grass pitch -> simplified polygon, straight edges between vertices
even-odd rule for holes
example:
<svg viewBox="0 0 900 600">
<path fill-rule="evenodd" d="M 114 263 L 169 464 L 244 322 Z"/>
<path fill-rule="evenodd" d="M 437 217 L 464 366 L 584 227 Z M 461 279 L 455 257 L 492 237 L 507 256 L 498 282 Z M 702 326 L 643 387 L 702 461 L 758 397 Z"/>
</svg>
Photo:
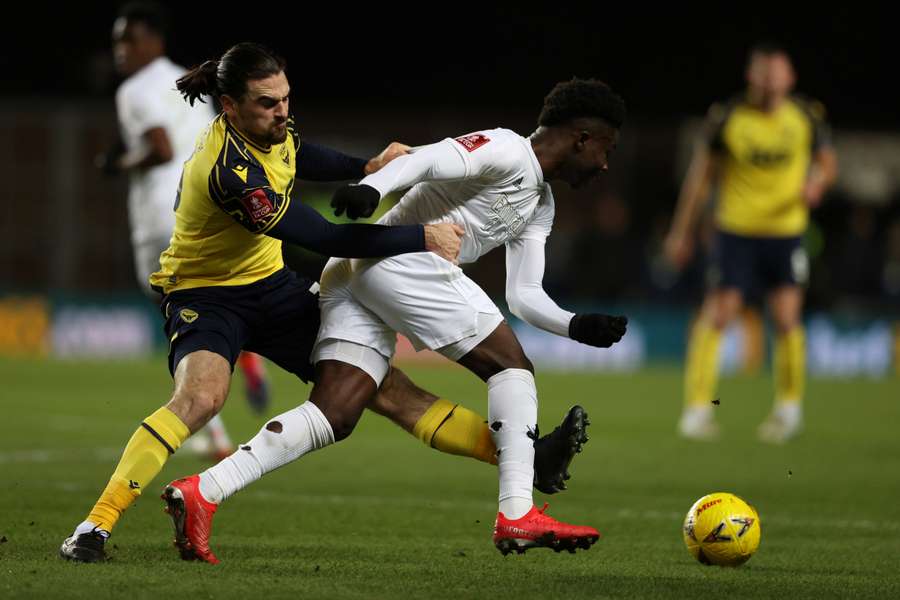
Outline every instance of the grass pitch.
<svg viewBox="0 0 900 600">
<path fill-rule="evenodd" d="M 570 491 L 548 498 L 536 492 L 536 502 L 550 501 L 556 518 L 597 526 L 604 537 L 590 550 L 571 555 L 539 550 L 503 557 L 491 546 L 491 528 L 496 509 L 495 468 L 430 450 L 379 416 L 366 415 L 352 438 L 282 469 L 225 503 L 217 514 L 212 546 L 223 562 L 218 566 L 181 562 L 171 544 L 171 525 L 155 492 L 171 479 L 203 469 L 206 463 L 194 457 L 176 455 L 140 501 L 125 514 L 108 545 L 113 560 L 103 565 L 71 565 L 56 557 L 58 546 L 85 514 L 107 480 L 124 445 L 140 420 L 168 399 L 171 384 L 161 357 L 147 362 L 67 362 L 0 359 L 0 597 L 5 598 L 348 598 L 565 598 L 900 597 L 900 385 L 897 380 L 823 380 L 809 382 L 805 434 L 782 448 L 757 443 L 754 430 L 771 406 L 771 381 L 765 377 L 733 377 L 723 381 L 718 414 L 726 437 L 715 443 L 690 443 L 674 436 L 681 386 L 680 371 L 662 367 L 627 375 L 538 373 L 541 430 L 549 432 L 571 403 L 584 404 L 592 419 L 589 443 L 573 464 Z M 753 503 L 761 514 L 762 540 L 759 553 L 740 569 L 705 568 L 691 559 L 681 542 L 681 519 L 696 498 L 713 491 L 731 491 Z M 461 369 L 409 369 L 414 380 L 444 396 L 486 413 L 485 386 Z M 263 422 L 247 410 L 238 378 L 223 414 L 236 442 L 250 438 Z M 303 401 L 307 390 L 298 381 L 271 366 L 275 398 L 272 415 Z"/>
</svg>

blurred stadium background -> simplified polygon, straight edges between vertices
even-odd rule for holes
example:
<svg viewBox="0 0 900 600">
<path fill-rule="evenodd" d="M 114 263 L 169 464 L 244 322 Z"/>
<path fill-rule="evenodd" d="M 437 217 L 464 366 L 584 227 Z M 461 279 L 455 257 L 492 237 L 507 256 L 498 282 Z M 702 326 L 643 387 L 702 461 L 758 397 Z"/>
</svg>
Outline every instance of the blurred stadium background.
<svg viewBox="0 0 900 600">
<path fill-rule="evenodd" d="M 249 33 L 240 24 L 195 5 L 173 10 L 169 56 L 191 66 L 246 38 L 265 40 L 287 57 L 293 89 L 292 106 L 305 138 L 368 156 L 393 139 L 416 144 L 499 124 L 524 133 L 531 130 L 544 93 L 557 81 L 576 74 L 608 80 L 627 100 L 630 114 L 611 171 L 603 182 L 578 194 L 557 185 L 560 209 L 549 246 L 547 288 L 563 305 L 623 310 L 634 318 L 627 341 L 609 353 L 524 335 L 535 360 L 548 365 L 635 369 L 653 361 L 680 361 L 687 322 L 702 293 L 704 267 L 702 255 L 680 277 L 668 269 L 659 252 L 701 118 L 710 103 L 741 90 L 745 50 L 756 40 L 775 39 L 788 45 L 799 72 L 798 90 L 826 104 L 840 161 L 840 181 L 815 215 L 806 242 L 813 265 L 807 312 L 811 374 L 888 376 L 896 374 L 900 296 L 900 118 L 880 90 L 880 75 L 888 73 L 887 53 L 880 52 L 877 26 L 852 12 L 827 18 L 739 18 L 723 14 L 681 15 L 675 27 L 661 14 L 654 20 L 574 10 L 551 18 L 490 8 L 476 18 L 451 17 L 438 23 L 399 16 L 392 26 L 376 31 L 363 20 L 335 24 L 333 15 L 320 21 L 291 17 L 270 21 Z M 108 39 L 116 5 L 86 14 L 65 9 L 52 21 L 40 50 L 16 56 L 6 53 L 0 115 L 0 174 L 9 199 L 0 210 L 0 355 L 135 357 L 155 350 L 163 343 L 158 319 L 135 287 L 126 213 L 127 178 L 107 179 L 94 166 L 94 159 L 117 139 L 112 95 L 116 85 Z M 725 367 L 755 370 L 766 365 L 760 319 L 750 312 L 728 343 Z M 469 271 L 496 298 L 502 302 L 503 256 L 498 252 Z M 304 183 L 296 194 L 325 211 L 331 188 Z M 299 269 L 314 274 L 322 261 L 293 251 L 289 261 Z"/>
<path fill-rule="evenodd" d="M 241 40 L 264 41 L 288 58 L 293 110 L 305 138 L 367 157 L 394 140 L 417 144 L 496 125 L 530 133 L 545 93 L 557 82 L 575 75 L 606 80 L 626 99 L 630 113 L 607 178 L 580 193 L 556 185 L 557 221 L 548 246 L 547 290 L 562 306 L 629 314 L 629 334 L 607 352 L 518 328 L 527 351 L 542 372 L 542 429 L 575 400 L 596 413 L 594 439 L 579 462 L 579 485 L 558 501 L 572 517 L 596 519 L 609 537 L 600 565 L 579 554 L 561 576 L 552 557 L 534 557 L 535 586 L 549 580 L 568 597 L 595 597 L 585 580 L 619 596 L 688 597 L 708 585 L 737 596 L 880 595 L 898 591 L 896 571 L 900 453 L 896 435 L 900 365 L 900 111 L 888 92 L 896 67 L 889 21 L 859 7 L 789 9 L 768 7 L 763 14 L 659 6 L 650 14 L 621 13 L 608 6 L 557 7 L 542 14 L 514 5 L 457 6 L 438 16 L 433 6 L 361 14 L 313 13 L 310 6 L 273 5 L 249 18 L 224 5 L 171 3 L 170 57 L 184 66 L 197 64 Z M 51 569 L 63 579 L 73 574 L 46 562 L 99 490 L 134 423 L 170 393 L 159 313 L 136 288 L 126 211 L 127 178 L 103 178 L 93 161 L 117 139 L 110 32 L 117 5 L 98 3 L 35 11 L 5 25 L 0 67 L 0 175 L 6 197 L 0 214 L 0 471 L 12 478 L 0 500 L 0 532 L 11 544 L 0 547 L 0 584 L 12 596 L 46 597 L 41 578 Z M 726 392 L 738 407 L 722 420 L 737 435 L 718 446 L 698 446 L 675 439 L 686 331 L 703 292 L 704 257 L 678 276 L 661 259 L 661 246 L 702 117 L 710 103 L 741 91 L 746 49 L 763 38 L 787 45 L 799 74 L 797 90 L 826 104 L 840 163 L 839 181 L 813 219 L 805 242 L 813 264 L 805 314 L 811 379 L 808 433 L 787 450 L 759 447 L 751 432 L 771 403 L 765 316 L 751 307 L 725 343 Z M 317 490 L 298 497 L 310 512 L 306 531 L 286 523 L 282 537 L 262 542 L 250 559 L 288 571 L 294 566 L 277 545 L 289 534 L 299 555 L 312 551 L 360 597 L 397 595 L 391 577 L 415 574 L 417 554 L 445 568 L 444 595 L 459 587 L 467 597 L 533 591 L 492 554 L 485 529 L 493 496 L 492 473 L 478 466 L 424 452 L 385 423 L 368 419 L 356 439 L 296 470 Z M 684 576 L 678 526 L 693 500 L 721 485 L 749 495 L 772 520 L 763 537 L 758 577 L 721 574 Z M 225 588 L 198 582 L 158 553 L 169 527 L 144 503 L 123 521 L 121 563 L 144 562 L 164 575 L 182 573 L 184 589 L 217 594 Z M 268 490 L 223 539 L 225 558 L 237 559 L 246 549 L 241 536 L 272 528 L 262 513 L 281 510 L 300 484 L 281 472 Z M 481 387 L 472 378 L 406 352 L 416 378 L 483 411 Z M 342 469 L 363 480 L 366 498 L 398 497 L 393 510 L 413 519 L 412 534 L 386 512 L 387 533 L 364 523 Z M 467 271 L 503 306 L 504 254 L 497 251 Z M 275 411 L 295 404 L 306 392 L 280 372 L 274 379 Z M 295 194 L 327 214 L 331 187 L 298 182 Z M 224 412 L 240 441 L 260 426 L 242 407 Z M 325 260 L 292 248 L 287 258 L 295 268 L 314 275 Z M 460 497 L 466 525 L 481 518 L 480 528 L 450 534 L 459 516 L 439 504 Z M 411 467 L 369 469 L 366 458 L 382 451 Z M 416 534 L 434 526 L 421 511 L 438 512 L 441 541 L 433 546 Z M 201 464 L 187 457 L 162 473 L 159 484 Z M 227 590 L 254 594 L 254 584 L 232 570 Z M 398 569 L 385 574 L 362 564 L 365 553 Z M 337 520 L 356 537 L 334 538 L 324 523 Z M 100 585 L 87 573 L 77 579 L 85 596 Z M 130 582 L 130 571 L 105 571 L 117 583 Z M 338 596 L 334 581 L 311 595 Z M 466 553 L 482 562 L 444 563 Z M 442 480 L 426 479 L 439 460 Z M 77 416 L 108 411 L 105 421 Z"/>
</svg>

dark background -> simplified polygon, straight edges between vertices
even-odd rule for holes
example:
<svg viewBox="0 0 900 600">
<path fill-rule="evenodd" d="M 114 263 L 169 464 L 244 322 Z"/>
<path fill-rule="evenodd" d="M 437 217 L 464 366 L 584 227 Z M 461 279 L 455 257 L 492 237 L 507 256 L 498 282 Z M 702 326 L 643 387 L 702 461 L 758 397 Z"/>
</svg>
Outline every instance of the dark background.
<svg viewBox="0 0 900 600">
<path fill-rule="evenodd" d="M 560 3 L 537 9 L 487 3 L 423 3 L 362 9 L 349 3 L 168 3 L 171 26 L 169 56 L 187 67 L 218 56 L 234 43 L 247 40 L 265 43 L 288 58 L 292 108 L 306 138 L 366 157 L 393 139 L 418 144 L 479 129 L 504 126 L 529 134 L 544 96 L 555 83 L 573 76 L 602 78 L 624 97 L 630 111 L 607 179 L 583 192 L 575 193 L 556 185 L 557 220 L 548 250 L 547 286 L 561 301 L 574 303 L 695 302 L 703 291 L 703 256 L 679 277 L 660 263 L 659 246 L 674 207 L 689 150 L 688 133 L 712 102 L 741 92 L 746 52 L 754 42 L 771 41 L 784 45 L 796 62 L 799 93 L 824 101 L 838 141 L 854 138 L 854 144 L 838 145 L 842 182 L 871 161 L 881 177 L 891 177 L 888 152 L 878 152 L 866 140 L 898 140 L 900 98 L 895 91 L 897 47 L 894 20 L 882 9 L 858 4 L 835 8 L 740 4 L 734 9 L 640 5 L 640 10 L 600 2 L 583 7 Z M 93 167 L 93 158 L 115 140 L 114 91 L 119 82 L 112 70 L 110 33 L 119 3 L 18 6 L 5 21 L 0 47 L 1 171 L 8 198 L 0 225 L 0 289 L 89 292 L 135 289 L 125 213 L 126 179 L 104 180 Z M 809 306 L 828 309 L 848 305 L 895 311 L 900 301 L 900 207 L 897 184 L 877 203 L 855 196 L 854 187 L 841 182 L 814 216 L 808 245 L 814 262 Z M 473 268 L 471 273 L 495 298 L 502 299 L 503 255 L 497 251 Z M 71 152 L 68 179 L 77 183 L 77 199 L 66 205 L 58 200 L 71 189 L 58 181 L 62 151 Z M 77 135 L 62 150 L 53 138 L 59 120 L 75 120 Z M 307 201 L 326 199 L 332 188 L 305 184 L 296 188 Z M 299 254 L 293 260 L 313 273 L 321 262 Z M 40 209 L 38 217 L 21 209 L 23 196 Z"/>
</svg>

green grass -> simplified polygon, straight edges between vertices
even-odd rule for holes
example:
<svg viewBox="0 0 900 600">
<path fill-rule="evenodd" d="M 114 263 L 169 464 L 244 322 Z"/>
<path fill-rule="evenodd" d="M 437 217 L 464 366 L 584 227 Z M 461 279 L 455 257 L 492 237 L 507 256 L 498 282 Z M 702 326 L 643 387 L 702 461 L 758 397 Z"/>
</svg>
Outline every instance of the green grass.
<svg viewBox="0 0 900 600">
<path fill-rule="evenodd" d="M 83 517 L 110 474 L 122 446 L 140 420 L 167 399 L 171 386 L 161 358 L 141 363 L 85 363 L 0 360 L 0 536 L 0 598 L 54 597 L 297 598 L 483 598 L 896 597 L 900 595 L 900 390 L 897 380 L 814 381 L 809 384 L 806 431 L 802 438 L 783 448 L 756 443 L 753 431 L 769 409 L 771 384 L 766 377 L 725 379 L 718 412 L 727 437 L 714 444 L 688 443 L 673 435 L 679 408 L 680 374 L 676 369 L 656 369 L 628 375 L 583 375 L 539 374 L 542 430 L 549 431 L 570 403 L 581 402 L 592 416 L 591 441 L 573 464 L 571 490 L 552 498 L 552 515 L 599 527 L 604 537 L 589 551 L 571 555 L 538 550 L 519 556 L 500 557 L 489 541 L 497 494 L 494 468 L 429 450 L 382 418 L 367 414 L 351 439 L 280 470 L 229 501 L 217 514 L 213 546 L 223 563 L 217 567 L 180 561 L 170 543 L 171 527 L 154 492 L 169 480 L 204 468 L 191 456 L 175 456 L 143 498 L 126 514 L 110 542 L 111 563 L 73 566 L 55 556 L 60 542 Z M 711 491 L 733 491 L 751 501 L 760 512 L 763 534 L 759 553 L 740 569 L 705 568 L 692 560 L 681 543 L 680 520 L 695 499 Z M 415 380 L 441 394 L 486 413 L 484 385 L 460 370 L 411 370 Z M 249 414 L 238 381 L 224 415 L 237 441 L 251 437 L 262 423 Z M 306 388 L 274 368 L 275 412 L 304 400 Z"/>
</svg>

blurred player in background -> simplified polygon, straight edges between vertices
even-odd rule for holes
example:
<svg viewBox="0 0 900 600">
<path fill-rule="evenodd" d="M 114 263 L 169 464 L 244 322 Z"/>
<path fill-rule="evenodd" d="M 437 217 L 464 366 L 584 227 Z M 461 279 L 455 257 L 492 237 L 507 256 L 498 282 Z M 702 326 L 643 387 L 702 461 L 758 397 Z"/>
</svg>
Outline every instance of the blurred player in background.
<svg viewBox="0 0 900 600">
<path fill-rule="evenodd" d="M 764 292 L 775 330 L 773 369 L 775 388 L 774 411 L 757 430 L 761 440 L 779 444 L 797 435 L 802 427 L 802 403 L 805 380 L 805 342 L 802 324 L 803 289 L 808 277 L 808 262 L 801 239 L 808 225 L 809 209 L 817 207 L 837 176 L 837 163 L 822 105 L 790 94 L 796 81 L 791 59 L 783 48 L 769 44 L 759 44 L 750 51 L 746 70 L 747 92 L 727 102 L 713 105 L 708 114 L 704 140 L 696 146 L 665 244 L 666 257 L 679 269 L 692 258 L 695 229 L 713 185 L 717 196 L 710 287 L 692 332 L 688 347 L 684 386 L 684 411 L 677 428 L 682 436 L 694 439 L 714 439 L 720 431 L 712 413 L 718 378 L 721 334 L 734 319 L 748 297 Z"/>
<path fill-rule="evenodd" d="M 209 104 L 198 104 L 192 107 L 184 102 L 175 87 L 175 82 L 186 70 L 166 57 L 167 22 L 162 7 L 150 2 L 134 2 L 123 6 L 113 26 L 113 50 L 116 69 L 125 79 L 116 92 L 116 108 L 124 147 L 117 147 L 103 159 L 101 166 L 109 174 L 127 172 L 129 179 L 128 208 L 136 274 L 141 288 L 156 304 L 161 296 L 150 289 L 149 276 L 160 268 L 159 255 L 168 247 L 175 221 L 173 207 L 183 164 L 191 156 L 197 136 L 216 115 Z M 269 401 L 268 387 L 262 360 L 257 354 L 243 353 L 238 362 L 244 374 L 248 402 L 257 413 L 263 413 Z M 233 447 L 221 418 L 218 414 L 207 425 L 204 436 L 198 436 L 192 446 L 195 451 L 220 459 L 229 454 Z"/>
</svg>

